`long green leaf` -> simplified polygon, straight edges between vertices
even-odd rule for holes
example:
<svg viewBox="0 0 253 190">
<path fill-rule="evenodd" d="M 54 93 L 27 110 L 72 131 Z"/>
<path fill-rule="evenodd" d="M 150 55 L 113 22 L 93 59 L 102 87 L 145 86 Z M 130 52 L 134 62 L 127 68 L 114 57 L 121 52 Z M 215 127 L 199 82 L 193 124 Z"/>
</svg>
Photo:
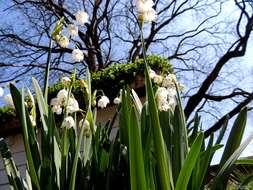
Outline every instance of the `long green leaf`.
<svg viewBox="0 0 253 190">
<path fill-rule="evenodd" d="M 226 144 L 220 163 L 221 166 L 225 165 L 224 164 L 227 160 L 240 145 L 244 132 L 246 126 L 247 116 L 247 108 L 244 108 L 239 114 L 236 120 L 235 121 L 230 133 L 229 137 Z"/>
<path fill-rule="evenodd" d="M 143 157 L 143 152 L 141 140 L 139 123 L 137 119 L 137 112 L 134 107 L 132 107 L 130 115 L 129 136 L 129 154 L 130 170 L 130 174 L 131 190 L 146 190 L 147 188 L 144 166 Z"/>
<path fill-rule="evenodd" d="M 48 117 L 48 107 L 43 97 L 43 95 L 40 87 L 38 81 L 34 78 L 32 78 L 32 80 L 34 88 L 36 95 L 38 105 L 40 113 L 43 126 L 43 130 L 47 135 L 48 129 L 48 128 L 45 117 Z"/>
<path fill-rule="evenodd" d="M 253 165 L 253 159 L 242 159 L 244 158 L 237 160 L 235 164 L 238 165 Z"/>
<path fill-rule="evenodd" d="M 154 138 L 155 154 L 156 158 L 157 156 L 158 171 L 160 182 L 160 183 L 162 190 L 167 190 L 171 189 L 169 176 L 170 176 L 169 172 L 167 156 L 166 154 L 167 152 L 162 133 L 160 125 L 159 117 L 154 94 L 150 77 L 149 78 L 147 63 L 145 63 L 145 78 L 146 90 L 146 94 L 148 101 L 148 109 L 150 114 L 153 131 Z"/>
<path fill-rule="evenodd" d="M 122 102 L 120 111 L 119 116 L 119 123 L 120 129 L 119 127 L 119 132 L 121 143 L 127 146 L 128 146 L 128 131 L 130 120 L 129 109 L 130 111 L 130 106 L 129 91 L 125 90 L 122 90 Z"/>
<path fill-rule="evenodd" d="M 177 179 L 175 190 L 186 190 L 188 185 L 189 181 L 191 175 L 196 162 L 199 156 L 203 140 L 204 136 L 204 134 L 202 133 L 200 133 L 193 143 L 189 152 L 187 155 L 182 168 L 178 177 L 178 181 Z"/>
<path fill-rule="evenodd" d="M 205 151 L 201 153 L 200 154 L 200 167 L 198 175 L 196 179 L 195 180 L 195 186 L 193 186 L 193 190 L 198 190 L 203 189 L 205 181 L 204 180 L 208 171 L 208 168 L 210 165 L 213 153 L 213 146 L 214 136 L 212 133 L 209 140 L 209 142 Z"/>
<path fill-rule="evenodd" d="M 16 110 L 16 112 L 19 118 L 21 123 L 22 129 L 23 138 L 26 152 L 26 156 L 28 164 L 29 174 L 30 172 L 31 179 L 35 187 L 39 190 L 40 190 L 39 180 L 35 169 L 34 162 L 32 155 L 32 154 L 29 143 L 29 135 L 27 129 L 27 124 L 25 107 L 24 96 L 24 90 L 22 90 L 22 97 L 20 94 L 18 90 L 14 85 L 10 84 L 10 88 L 11 94 L 13 98 L 14 103 Z"/>
</svg>

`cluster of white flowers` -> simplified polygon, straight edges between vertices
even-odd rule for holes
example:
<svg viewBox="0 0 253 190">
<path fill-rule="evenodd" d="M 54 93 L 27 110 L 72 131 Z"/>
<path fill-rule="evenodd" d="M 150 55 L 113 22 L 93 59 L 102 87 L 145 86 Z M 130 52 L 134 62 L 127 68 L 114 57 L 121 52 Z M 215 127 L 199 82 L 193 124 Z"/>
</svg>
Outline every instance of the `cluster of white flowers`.
<svg viewBox="0 0 253 190">
<path fill-rule="evenodd" d="M 175 83 L 177 83 L 178 84 L 175 74 L 168 74 L 168 75 L 164 77 L 160 75 L 157 74 L 154 70 L 150 69 L 149 71 L 149 75 L 151 79 L 155 84 L 160 85 L 163 87 L 167 88 L 171 87 L 175 87 Z"/>
<path fill-rule="evenodd" d="M 144 22 L 153 22 L 157 17 L 157 13 L 154 9 L 154 7 L 153 9 L 154 4 L 153 0 L 138 0 L 136 1 L 136 5 L 139 15 L 139 20 L 143 21 Z"/>
<path fill-rule="evenodd" d="M 79 49 L 74 49 L 72 52 L 72 58 L 75 62 L 79 62 L 83 61 L 84 57 L 84 56 L 83 52 Z"/>
<path fill-rule="evenodd" d="M 1 86 L 0 88 L 0 96 L 1 98 L 4 94 L 4 90 Z"/>
<path fill-rule="evenodd" d="M 65 48 L 69 45 L 70 42 L 68 37 L 67 36 L 75 37 L 78 36 L 79 29 L 77 25 L 79 25 L 81 26 L 88 22 L 89 18 L 89 15 L 84 11 L 80 11 L 82 10 L 75 12 L 75 19 L 77 24 L 73 24 L 73 23 L 67 25 L 67 31 L 68 35 L 66 36 L 61 34 L 61 32 L 57 35 L 55 36 L 55 40 L 59 45 L 60 47 Z M 73 56 L 74 61 L 78 61 L 79 62 L 83 60 L 83 55 L 82 51 L 78 49 L 74 49 L 72 53 L 72 58 Z"/>
<path fill-rule="evenodd" d="M 63 107 L 66 106 L 67 112 L 71 114 L 72 113 L 79 111 L 79 105 L 77 101 L 74 97 L 69 97 L 68 99 L 68 92 L 64 89 L 63 89 L 59 91 L 56 98 L 53 98 L 50 103 L 50 104 L 52 107 L 52 111 L 57 114 L 60 115 L 62 112 Z"/>
<path fill-rule="evenodd" d="M 157 91 L 156 92 L 156 96 L 158 105 L 158 109 L 161 111 L 167 111 L 171 108 L 174 108 L 176 104 L 176 89 L 174 88 L 168 88 L 162 87 L 158 87 Z"/>
<path fill-rule="evenodd" d="M 168 74 L 168 75 L 164 77 L 160 75 L 156 74 L 156 72 L 151 69 L 149 71 L 149 75 L 152 81 L 159 86 L 156 92 L 156 97 L 159 111 L 166 111 L 170 109 L 170 108 L 174 108 L 176 104 L 176 94 L 177 94 L 175 85 L 178 84 L 176 77 L 174 74 Z"/>
<path fill-rule="evenodd" d="M 102 96 L 98 101 L 97 106 L 98 104 L 98 107 L 102 108 L 106 108 L 107 104 L 111 103 L 110 102 L 108 97 L 106 96 Z"/>
</svg>

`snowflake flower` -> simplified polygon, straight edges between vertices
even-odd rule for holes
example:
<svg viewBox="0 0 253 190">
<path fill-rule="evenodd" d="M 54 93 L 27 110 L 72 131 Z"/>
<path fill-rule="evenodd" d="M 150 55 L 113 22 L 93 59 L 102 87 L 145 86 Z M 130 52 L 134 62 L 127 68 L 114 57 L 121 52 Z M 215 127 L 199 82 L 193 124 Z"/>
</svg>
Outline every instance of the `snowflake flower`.
<svg viewBox="0 0 253 190">
<path fill-rule="evenodd" d="M 166 88 L 162 87 L 158 87 L 157 91 L 156 92 L 156 96 L 158 101 L 162 101 L 167 100 L 168 96 L 168 92 Z"/>
<path fill-rule="evenodd" d="M 57 98 L 53 98 L 52 100 L 51 98 L 50 104 L 52 107 L 52 111 L 58 115 L 60 115 L 62 112 L 62 107 L 61 103 L 63 103 Z"/>
<path fill-rule="evenodd" d="M 104 96 L 102 96 L 98 101 L 98 107 L 103 108 L 105 108 L 110 101 L 109 101 L 108 97 Z"/>
<path fill-rule="evenodd" d="M 144 12 L 140 15 L 140 19 L 144 21 L 145 22 L 149 22 L 150 23 L 156 20 L 157 16 L 157 13 L 153 8 L 149 10 L 145 12 Z"/>
<path fill-rule="evenodd" d="M 66 101 L 68 96 L 68 91 L 64 89 L 63 89 L 59 91 L 57 95 L 57 98 L 60 103 L 60 104 Z"/>
<path fill-rule="evenodd" d="M 61 46 L 59 47 L 66 48 L 69 44 L 69 39 L 65 36 L 59 36 L 59 34 L 56 38 L 57 43 Z"/>
<path fill-rule="evenodd" d="M 76 99 L 72 98 L 69 98 L 67 105 L 67 107 L 66 108 L 69 113 L 73 113 L 79 111 L 79 105 Z"/>
<path fill-rule="evenodd" d="M 138 16 L 140 21 L 145 22 L 153 22 L 157 17 L 157 12 L 152 8 L 154 5 L 154 4 L 153 0 L 137 0 L 136 4 L 137 10 L 139 14 L 139 16 Z"/>
<path fill-rule="evenodd" d="M 152 80 L 153 80 L 156 75 L 157 77 L 157 75 L 154 70 L 150 69 L 149 70 L 149 75 Z"/>
<path fill-rule="evenodd" d="M 81 25 L 85 25 L 83 24 L 88 23 L 89 15 L 84 11 L 78 11 L 75 15 L 76 21 Z"/>
<path fill-rule="evenodd" d="M 67 27 L 67 28 L 69 35 L 75 37 L 73 36 L 78 36 L 78 26 L 77 26 L 73 24 L 69 24 Z"/>
<path fill-rule="evenodd" d="M 62 106 L 58 104 L 59 105 L 55 105 L 52 107 L 52 111 L 58 115 L 61 115 L 62 113 Z"/>
<path fill-rule="evenodd" d="M 173 80 L 175 75 L 173 74 L 169 74 L 163 79 L 162 84 L 162 86 L 165 87 L 169 87 L 174 86 L 174 81 Z"/>
<path fill-rule="evenodd" d="M 62 77 L 61 79 L 61 83 L 65 86 L 67 86 L 71 81 L 72 80 L 68 77 Z"/>
<path fill-rule="evenodd" d="M 153 0 L 137 0 L 136 5 L 138 12 L 142 12 L 141 13 L 151 10 L 154 5 L 154 4 Z"/>
<path fill-rule="evenodd" d="M 69 116 L 65 118 L 64 121 L 64 125 L 68 128 L 73 128 L 75 126 L 75 122 L 73 118 L 74 117 Z"/>
<path fill-rule="evenodd" d="M 121 103 L 121 99 L 118 97 L 117 96 L 114 100 L 114 104 L 116 104 L 116 105 Z"/>
<path fill-rule="evenodd" d="M 79 49 L 74 49 L 72 52 L 72 57 L 75 62 L 79 62 L 83 61 L 84 57 L 84 56 L 83 52 Z"/>
<path fill-rule="evenodd" d="M 154 83 L 159 85 L 160 84 L 162 83 L 163 79 L 163 77 L 159 75 L 155 75 L 153 79 Z"/>
<path fill-rule="evenodd" d="M 165 101 L 160 101 L 158 104 L 158 109 L 161 111 L 168 111 L 170 107 L 170 105 L 168 101 L 166 100 L 167 101 L 163 100 Z"/>
</svg>

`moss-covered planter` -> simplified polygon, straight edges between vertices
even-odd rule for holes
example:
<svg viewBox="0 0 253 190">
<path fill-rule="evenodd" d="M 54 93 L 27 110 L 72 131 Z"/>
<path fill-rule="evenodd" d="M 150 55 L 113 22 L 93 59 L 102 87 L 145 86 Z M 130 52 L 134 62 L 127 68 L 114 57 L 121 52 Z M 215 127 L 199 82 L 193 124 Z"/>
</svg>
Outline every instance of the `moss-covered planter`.
<svg viewBox="0 0 253 190">
<path fill-rule="evenodd" d="M 144 64 L 143 59 L 139 59 L 134 63 L 129 63 L 115 64 L 100 71 L 94 72 L 91 76 L 92 80 L 92 84 L 93 90 L 102 90 L 106 96 L 108 96 L 112 103 L 115 97 L 119 95 L 119 91 L 125 86 L 129 86 L 136 90 L 137 94 L 142 97 L 145 91 L 143 74 L 144 72 Z M 19 122 L 16 117 L 14 109 L 9 107 L 2 107 L 0 110 L 0 137 L 2 137 L 17 133 L 19 133 Z M 157 56 L 148 56 L 147 60 L 149 64 L 152 69 L 159 73 L 172 73 L 173 69 L 166 58 L 164 58 Z M 81 88 L 80 80 L 77 80 L 73 87 L 73 93 L 75 97 L 79 103 L 81 108 L 84 108 L 85 106 L 84 88 Z M 64 87 L 61 83 L 53 84 L 49 89 L 49 99 L 50 99 L 56 96 L 59 90 L 60 90 Z"/>
</svg>

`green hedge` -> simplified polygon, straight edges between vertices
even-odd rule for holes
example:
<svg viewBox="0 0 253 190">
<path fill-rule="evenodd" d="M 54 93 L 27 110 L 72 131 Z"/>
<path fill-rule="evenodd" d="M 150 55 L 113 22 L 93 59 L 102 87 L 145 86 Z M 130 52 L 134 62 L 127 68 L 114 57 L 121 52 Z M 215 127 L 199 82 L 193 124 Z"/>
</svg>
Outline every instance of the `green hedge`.
<svg viewBox="0 0 253 190">
<path fill-rule="evenodd" d="M 94 72 L 91 76 L 92 80 L 92 84 L 93 90 L 102 90 L 106 96 L 108 96 L 111 101 L 117 96 L 119 92 L 124 86 L 132 84 L 135 79 L 136 75 L 143 75 L 144 71 L 144 64 L 143 59 L 139 59 L 134 63 L 130 63 L 114 64 L 100 71 Z M 149 64 L 152 69 L 160 73 L 172 73 L 173 71 L 172 65 L 170 65 L 167 59 L 157 56 L 152 55 L 147 58 Z M 0 121 L 5 123 L 9 121 L 15 117 L 15 114 L 12 108 L 6 107 L 2 107 L 0 110 Z M 80 104 L 80 107 L 84 107 L 85 105 L 82 89 L 84 88 L 80 88 L 80 82 L 77 80 L 73 88 L 73 93 Z M 62 89 L 63 87 L 62 83 L 58 83 L 53 85 L 49 89 L 49 99 L 50 99 L 56 96 L 58 91 Z"/>
</svg>

